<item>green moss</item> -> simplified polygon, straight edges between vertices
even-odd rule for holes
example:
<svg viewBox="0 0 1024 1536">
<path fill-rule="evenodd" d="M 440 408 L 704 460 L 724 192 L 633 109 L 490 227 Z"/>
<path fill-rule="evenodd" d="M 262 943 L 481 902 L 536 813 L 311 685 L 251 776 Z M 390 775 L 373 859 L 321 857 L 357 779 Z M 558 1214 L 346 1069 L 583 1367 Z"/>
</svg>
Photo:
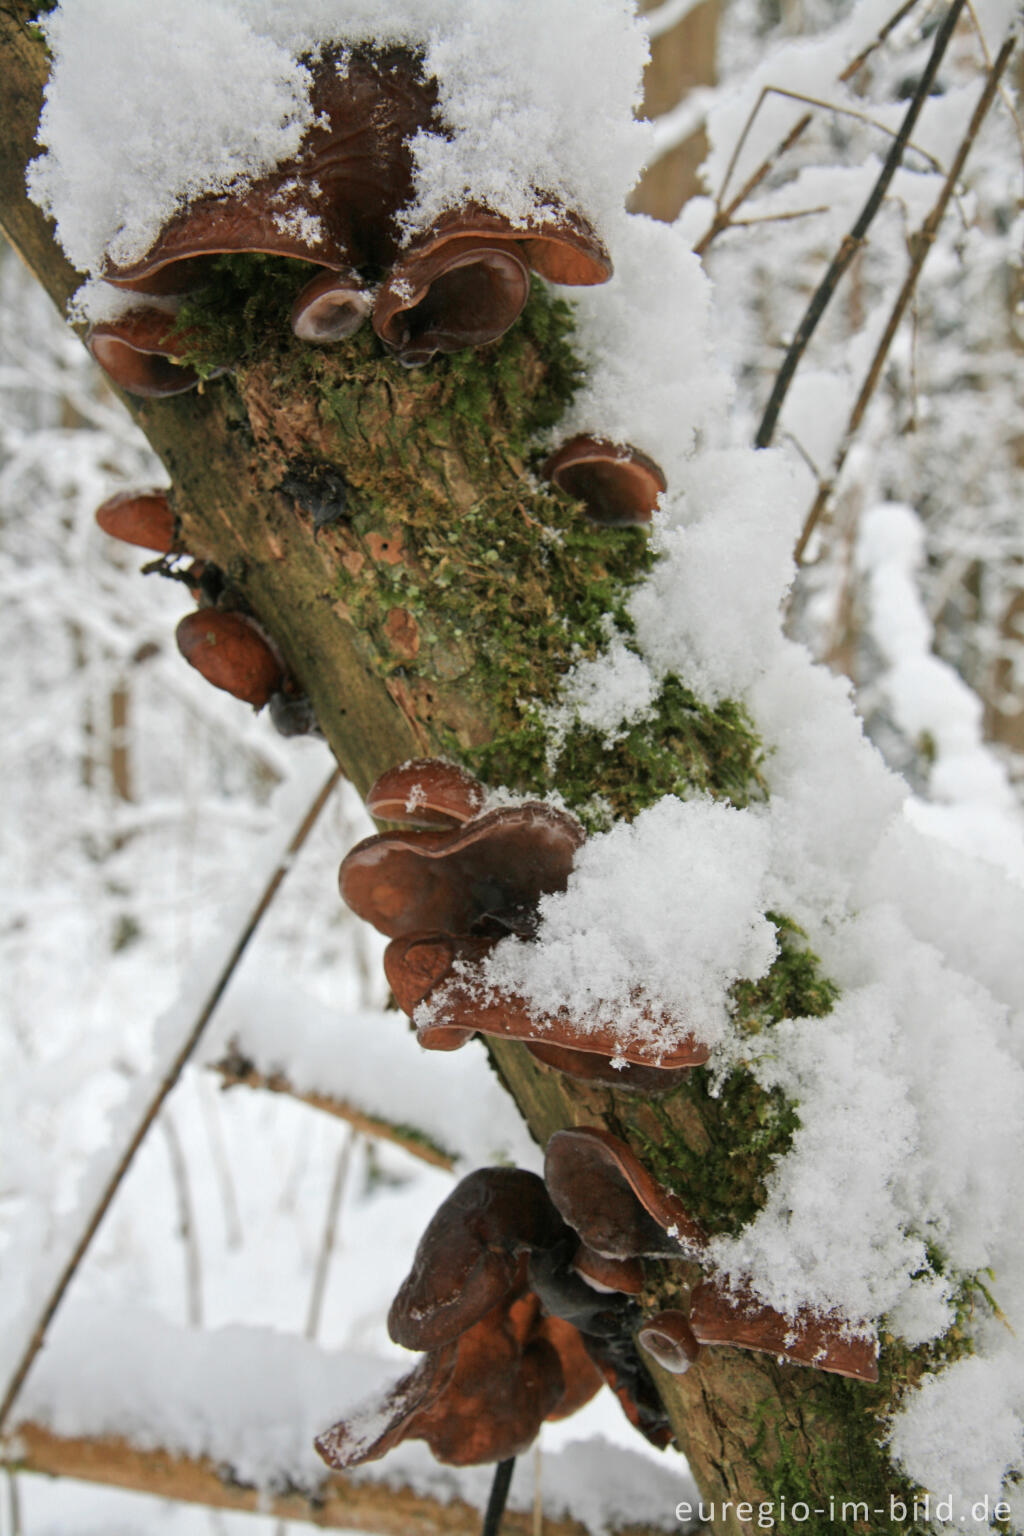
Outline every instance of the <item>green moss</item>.
<svg viewBox="0 0 1024 1536">
<path fill-rule="evenodd" d="M 709 1067 L 692 1069 L 675 1096 L 662 1102 L 645 1105 L 641 1112 L 621 1111 L 624 1131 L 659 1181 L 680 1195 L 696 1218 L 712 1233 L 735 1233 L 758 1213 L 766 1198 L 766 1181 L 777 1160 L 788 1152 L 800 1120 L 798 1110 L 778 1088 L 765 1089 L 745 1069 L 735 1069 L 722 1083 Z M 839 990 L 821 974 L 820 961 L 808 947 L 805 933 L 792 921 L 771 912 L 778 931 L 778 954 L 767 975 L 755 982 L 742 981 L 733 988 L 734 1013 L 740 1027 L 754 1034 L 788 1017 L 822 1017 L 832 1009 Z M 701 1140 L 688 1139 L 684 1128 L 692 1118 L 684 1109 L 693 1110 L 702 1128 Z"/>
<path fill-rule="evenodd" d="M 173 333 L 187 342 L 178 359 L 205 379 L 219 369 L 242 366 L 260 355 L 269 340 L 288 326 L 292 303 L 302 286 L 309 281 L 316 269 L 305 262 L 247 252 L 241 255 L 223 254 L 209 259 L 204 266 L 203 286 L 184 298 Z"/>
</svg>

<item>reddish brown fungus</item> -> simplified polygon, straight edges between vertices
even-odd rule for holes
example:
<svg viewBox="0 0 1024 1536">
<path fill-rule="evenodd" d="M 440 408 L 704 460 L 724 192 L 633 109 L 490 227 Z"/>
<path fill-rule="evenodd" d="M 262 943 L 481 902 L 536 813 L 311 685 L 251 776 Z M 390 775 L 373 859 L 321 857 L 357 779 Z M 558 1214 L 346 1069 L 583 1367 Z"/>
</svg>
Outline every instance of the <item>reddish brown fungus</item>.
<svg viewBox="0 0 1024 1536">
<path fill-rule="evenodd" d="M 125 491 L 106 499 L 96 511 L 95 520 L 103 532 L 121 541 L 162 554 L 169 554 L 181 549 L 175 534 L 175 518 L 165 490 L 159 489 L 144 491 Z"/>
<path fill-rule="evenodd" d="M 643 1265 L 638 1258 L 612 1258 L 597 1252 L 585 1243 L 581 1243 L 573 1258 L 572 1267 L 587 1283 L 600 1292 L 639 1295 L 643 1289 L 644 1281 Z"/>
<path fill-rule="evenodd" d="M 313 122 L 296 155 L 248 187 L 199 198 L 166 226 L 145 256 L 131 265 L 107 268 L 105 279 L 118 286 L 148 293 L 185 292 L 203 282 L 205 259 L 217 254 L 251 252 L 295 258 L 327 268 L 351 284 L 352 299 L 334 307 L 344 314 L 342 327 L 351 323 L 359 289 L 355 267 L 387 265 L 397 249 L 396 211 L 412 196 L 412 163 L 407 141 L 432 121 L 437 86 L 422 80 L 415 59 L 395 48 L 387 53 L 348 56 L 341 70 L 337 53 L 327 52 L 311 65 Z M 298 308 L 302 324 L 311 301 Z M 323 319 L 307 321 L 319 328 Z"/>
<path fill-rule="evenodd" d="M 460 1335 L 494 1307 L 525 1287 L 526 1255 L 533 1248 L 550 1246 L 561 1238 L 565 1230 L 539 1177 L 519 1169 L 485 1168 L 465 1177 L 435 1213 L 420 1242 L 409 1275 L 400 1288 L 389 1311 L 388 1328 L 393 1341 L 413 1349 L 431 1349 Z"/>
<path fill-rule="evenodd" d="M 326 270 L 315 277 L 300 291 L 293 304 L 291 314 L 291 328 L 299 339 L 319 344 L 325 344 L 341 340 L 355 333 L 370 312 L 370 302 L 357 273 Z"/>
<path fill-rule="evenodd" d="M 666 1310 L 656 1314 L 644 1322 L 637 1334 L 639 1344 L 661 1367 L 674 1374 L 684 1374 L 699 1356 L 700 1346 L 684 1313 L 676 1310 Z"/>
<path fill-rule="evenodd" d="M 237 612 L 212 609 L 200 609 L 182 619 L 177 627 L 176 638 L 180 652 L 211 684 L 260 709 L 283 683 L 283 669 L 271 646 L 254 622 Z"/>
<path fill-rule="evenodd" d="M 700 1259 L 706 1244 L 706 1235 L 678 1198 L 655 1181 L 627 1144 L 602 1129 L 587 1127 L 556 1132 L 549 1140 L 545 1156 L 545 1180 L 555 1207 L 588 1247 L 605 1256 L 618 1259 L 643 1256 Z"/>
<path fill-rule="evenodd" d="M 539 802 L 495 810 L 451 830 L 383 834 L 363 840 L 343 861 L 339 876 L 342 898 L 360 916 L 391 938 L 417 933 L 467 935 L 522 931 L 531 925 L 540 895 L 564 888 L 583 834 L 574 818 Z"/>
<path fill-rule="evenodd" d="M 421 828 L 447 828 L 461 824 L 479 815 L 484 802 L 484 791 L 479 782 L 459 766 L 439 759 L 415 759 L 385 772 L 373 785 L 367 797 L 366 808 L 375 819 Z"/>
<path fill-rule="evenodd" d="M 100 322 L 90 327 L 85 339 L 90 352 L 113 382 L 129 393 L 144 398 L 157 398 L 185 392 L 197 385 L 198 373 L 174 360 L 187 344 L 184 337 L 174 335 L 175 311 L 153 306 L 138 306 L 114 320 Z"/>
<path fill-rule="evenodd" d="M 471 204 L 442 215 L 430 228 L 411 242 L 379 291 L 374 308 L 373 327 L 386 346 L 407 366 L 424 365 L 436 352 L 451 352 L 495 340 L 515 321 L 529 297 L 529 268 L 555 282 L 578 285 L 604 282 L 611 274 L 611 263 L 601 243 L 581 218 L 567 215 L 551 220 L 532 220 L 518 227 L 502 216 Z"/>
<path fill-rule="evenodd" d="M 625 526 L 650 522 L 659 495 L 666 490 L 667 483 L 659 466 L 645 454 L 630 446 L 616 445 L 595 437 L 580 434 L 562 445 L 545 463 L 542 473 L 560 489 L 583 502 L 588 516 L 593 522 L 606 526 Z"/>
<path fill-rule="evenodd" d="M 793 1319 L 764 1304 L 748 1292 L 731 1292 L 723 1282 L 713 1279 L 701 1282 L 692 1293 L 689 1323 L 697 1340 L 704 1345 L 725 1345 L 767 1352 L 789 1363 L 816 1368 L 867 1382 L 878 1381 L 877 1339 L 847 1333 L 841 1320 L 802 1308 Z"/>
<path fill-rule="evenodd" d="M 585 1048 L 572 1048 L 547 1041 L 534 1039 L 527 1044 L 527 1049 L 534 1058 L 556 1071 L 577 1081 L 595 1082 L 603 1086 L 655 1097 L 662 1096 L 680 1085 L 688 1075 L 691 1066 L 666 1067 L 646 1066 L 619 1057 L 620 1065 L 614 1064 L 615 1045 L 610 1046 L 610 1054 L 606 1056 Z M 703 1052 L 700 1060 L 707 1060 L 707 1048 L 694 1044 L 692 1050 Z M 686 1052 L 692 1054 L 689 1044 Z"/>
</svg>

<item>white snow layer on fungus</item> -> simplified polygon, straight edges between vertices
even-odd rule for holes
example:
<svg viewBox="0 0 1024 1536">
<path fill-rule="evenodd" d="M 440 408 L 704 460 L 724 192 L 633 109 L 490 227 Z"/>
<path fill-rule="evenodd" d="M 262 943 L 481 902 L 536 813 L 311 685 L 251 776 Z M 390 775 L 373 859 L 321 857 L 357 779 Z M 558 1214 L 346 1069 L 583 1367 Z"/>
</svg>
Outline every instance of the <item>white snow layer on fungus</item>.
<svg viewBox="0 0 1024 1536">
<path fill-rule="evenodd" d="M 163 8 L 127 0 L 73 0 L 41 20 L 54 59 L 38 136 L 46 151 L 28 170 L 29 193 L 56 220 L 58 237 L 72 263 L 87 274 L 99 275 L 106 258 L 123 265 L 145 254 L 168 219 L 200 194 L 250 182 L 294 154 L 311 119 L 308 71 L 300 61 L 327 46 L 401 44 L 422 52 L 426 76 L 436 76 L 446 134 L 419 134 L 412 145 L 416 174 L 415 200 L 402 219 L 410 234 L 447 209 L 473 198 L 517 222 L 558 200 L 602 227 L 616 216 L 643 163 L 651 130 L 633 117 L 648 45 L 629 0 L 355 0 L 341 7 L 332 0 L 182 0 Z"/>
</svg>

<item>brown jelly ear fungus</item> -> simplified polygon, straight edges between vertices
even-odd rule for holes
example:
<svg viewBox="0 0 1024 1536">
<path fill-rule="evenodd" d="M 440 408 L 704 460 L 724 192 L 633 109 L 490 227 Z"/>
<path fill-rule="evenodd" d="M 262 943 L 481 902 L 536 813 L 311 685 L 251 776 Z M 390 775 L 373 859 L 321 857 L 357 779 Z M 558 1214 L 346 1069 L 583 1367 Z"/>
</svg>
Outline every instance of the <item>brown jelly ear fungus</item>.
<svg viewBox="0 0 1024 1536">
<path fill-rule="evenodd" d="M 477 1031 L 538 1044 L 540 1058 L 557 1070 L 610 1083 L 611 1058 L 658 1071 L 692 1066 L 707 1059 L 707 1047 L 687 1036 L 666 1048 L 643 1039 L 624 1042 L 614 1030 L 581 1023 L 565 1012 L 540 1017 L 524 997 L 489 988 L 480 964 L 498 941 L 511 934 L 529 942 L 538 930 L 540 898 L 565 890 L 584 835 L 579 823 L 568 813 L 538 801 L 483 811 L 483 791 L 466 774 L 439 760 L 420 760 L 390 771 L 371 789 L 368 802 L 375 814 L 428 825 L 375 835 L 356 845 L 343 862 L 338 876 L 342 897 L 353 910 L 392 940 L 384 957 L 388 978 L 399 1005 L 417 1020 L 420 1043 L 429 1048 L 456 1049 Z M 652 1019 L 653 1034 L 665 1022 Z"/>
<path fill-rule="evenodd" d="M 668 488 L 665 477 L 657 462 L 633 446 L 615 444 L 598 437 L 582 434 L 570 439 L 549 456 L 542 469 L 542 474 L 561 490 L 581 501 L 590 521 L 610 528 L 650 523 L 659 495 Z"/>
<path fill-rule="evenodd" d="M 377 1459 L 405 1438 L 424 1439 L 438 1460 L 458 1466 L 509 1459 L 528 1447 L 546 1417 L 563 1417 L 585 1403 L 600 1388 L 601 1378 L 574 1328 L 542 1315 L 540 1300 L 526 1285 L 528 1255 L 562 1241 L 565 1230 L 538 1177 L 520 1170 L 493 1168 L 476 1171 L 461 1182 L 437 1211 L 419 1245 L 411 1271 L 392 1304 L 388 1328 L 395 1341 L 427 1352 L 420 1364 L 379 1402 L 327 1430 L 315 1443 L 330 1465 L 343 1468 Z"/>
</svg>

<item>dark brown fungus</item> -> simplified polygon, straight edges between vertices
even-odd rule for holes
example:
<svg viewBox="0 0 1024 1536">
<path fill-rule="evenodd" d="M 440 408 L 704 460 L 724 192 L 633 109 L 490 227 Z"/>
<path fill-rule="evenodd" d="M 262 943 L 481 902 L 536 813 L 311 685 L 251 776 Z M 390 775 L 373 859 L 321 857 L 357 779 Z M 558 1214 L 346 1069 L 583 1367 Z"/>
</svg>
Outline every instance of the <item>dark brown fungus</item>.
<svg viewBox="0 0 1024 1536">
<path fill-rule="evenodd" d="M 643 1266 L 638 1258 L 611 1258 L 595 1251 L 585 1243 L 581 1243 L 573 1258 L 572 1267 L 590 1286 L 600 1292 L 639 1295 L 643 1289 L 644 1281 Z"/>
<path fill-rule="evenodd" d="M 587 1127 L 558 1131 L 549 1140 L 545 1156 L 545 1180 L 555 1207 L 588 1247 L 610 1258 L 653 1257 L 700 1259 L 706 1245 L 706 1235 L 676 1196 L 658 1184 L 626 1144 L 603 1129 Z"/>
<path fill-rule="evenodd" d="M 684 1313 L 676 1310 L 664 1310 L 645 1320 L 637 1335 L 638 1343 L 661 1367 L 674 1374 L 684 1374 L 699 1356 L 700 1346 Z"/>
<path fill-rule="evenodd" d="M 96 522 L 103 532 L 123 542 L 163 554 L 172 554 L 180 549 L 175 530 L 175 518 L 165 490 L 155 489 L 144 491 L 125 491 L 109 498 L 100 505 L 95 514 Z"/>
<path fill-rule="evenodd" d="M 351 285 L 352 298 L 338 307 L 348 325 L 358 289 L 355 267 L 387 265 L 398 247 L 394 214 L 413 195 L 412 162 L 407 141 L 431 123 L 437 86 L 422 80 L 415 59 L 398 49 L 369 56 L 356 53 L 342 61 L 331 51 L 310 65 L 313 121 L 295 155 L 249 186 L 199 198 L 168 224 L 145 256 L 129 265 L 107 268 L 105 279 L 116 286 L 149 293 L 181 293 L 202 284 L 204 259 L 216 254 L 252 252 L 295 258 L 329 269 Z M 301 323 L 309 307 L 309 302 L 298 311 Z"/>
<path fill-rule="evenodd" d="M 260 710 L 284 681 L 281 664 L 262 632 L 254 622 L 238 612 L 210 609 L 200 609 L 182 619 L 177 627 L 176 638 L 180 654 L 211 683 Z"/>
<path fill-rule="evenodd" d="M 316 714 L 308 696 L 294 687 L 276 689 L 271 695 L 269 702 L 269 713 L 272 724 L 279 735 L 288 738 L 305 735 L 323 735 Z"/>
<path fill-rule="evenodd" d="M 174 335 L 176 317 L 173 309 L 143 305 L 131 309 L 115 320 L 99 322 L 90 327 L 85 338 L 88 349 L 113 382 L 128 393 L 144 398 L 157 398 L 187 392 L 198 384 L 198 374 L 192 369 L 176 362 L 175 358 L 185 347 L 185 339 Z"/>
<path fill-rule="evenodd" d="M 611 1058 L 651 1070 L 646 1078 L 634 1073 L 633 1084 L 639 1091 L 664 1092 L 678 1083 L 676 1071 L 708 1060 L 708 1048 L 689 1035 L 679 1039 L 676 1021 L 650 1012 L 651 1036 L 624 1041 L 619 1030 L 574 1019 L 567 1010 L 543 1017 L 520 995 L 491 988 L 479 964 L 498 940 L 511 934 L 529 940 L 536 934 L 540 898 L 565 890 L 584 833 L 573 817 L 539 801 L 472 815 L 480 787 L 452 765 L 426 760 L 389 771 L 370 791 L 368 803 L 376 815 L 429 821 L 427 829 L 378 834 L 359 843 L 340 865 L 339 882 L 343 899 L 359 915 L 392 939 L 384 963 L 398 1005 L 416 1018 L 420 1041 L 426 1048 L 455 1049 L 477 1031 L 539 1045 L 538 1057 L 564 1072 L 579 1062 L 575 1074 L 622 1087 Z M 659 1044 L 669 1030 L 678 1036 L 670 1047 Z M 586 1057 L 605 1059 L 589 1072 Z"/>
<path fill-rule="evenodd" d="M 707 1345 L 725 1345 L 767 1352 L 789 1363 L 813 1367 L 870 1383 L 878 1380 L 877 1339 L 848 1333 L 840 1319 L 803 1308 L 792 1319 L 765 1304 L 746 1291 L 730 1291 L 723 1282 L 713 1279 L 701 1282 L 692 1293 L 689 1323 L 698 1342 Z"/>
<path fill-rule="evenodd" d="M 626 526 L 650 522 L 659 494 L 666 490 L 667 483 L 659 466 L 645 454 L 633 447 L 614 444 L 588 435 L 578 435 L 565 443 L 549 457 L 543 467 L 543 474 L 560 489 L 582 501 L 591 521 L 606 526 Z"/>
<path fill-rule="evenodd" d="M 432 1349 L 459 1336 L 512 1293 L 525 1287 L 526 1255 L 534 1247 L 546 1247 L 559 1240 L 565 1230 L 539 1177 L 523 1170 L 486 1167 L 464 1178 L 435 1214 L 420 1241 L 410 1273 L 394 1298 L 387 1321 L 392 1340 L 411 1349 Z"/>
<path fill-rule="evenodd" d="M 536 1332 L 552 1345 L 559 1356 L 564 1384 L 563 1395 L 545 1417 L 549 1420 L 557 1420 L 568 1417 L 589 1402 L 603 1384 L 603 1378 L 600 1371 L 588 1353 L 579 1329 L 559 1317 L 543 1317 L 538 1324 Z"/>
<path fill-rule="evenodd" d="M 606 251 L 583 220 L 569 214 L 553 220 L 530 220 L 521 225 L 473 204 L 443 214 L 426 232 L 414 238 L 390 272 L 375 301 L 372 325 L 380 338 L 405 366 L 422 366 L 437 352 L 449 353 L 495 340 L 517 319 L 529 295 L 531 268 L 555 283 L 592 284 L 606 281 L 612 270 Z"/>
<path fill-rule="evenodd" d="M 439 759 L 414 759 L 384 773 L 373 785 L 367 797 L 366 808 L 375 819 L 421 828 L 446 828 L 461 824 L 477 816 L 484 803 L 484 791 L 478 781 L 458 765 Z"/>
<path fill-rule="evenodd" d="M 437 1459 L 456 1466 L 506 1460 L 528 1447 L 545 1417 L 563 1417 L 585 1403 L 602 1383 L 576 1330 L 554 1318 L 543 1318 L 539 1298 L 526 1287 L 527 1255 L 566 1243 L 568 1234 L 548 1198 L 542 1181 L 527 1172 L 501 1168 L 480 1170 L 462 1181 L 438 1210 L 420 1242 L 411 1272 L 392 1304 L 388 1330 L 396 1341 L 428 1351 L 420 1365 L 374 1404 L 319 1436 L 317 1450 L 333 1466 L 341 1468 L 376 1459 L 406 1438 L 424 1439 Z"/>
</svg>

